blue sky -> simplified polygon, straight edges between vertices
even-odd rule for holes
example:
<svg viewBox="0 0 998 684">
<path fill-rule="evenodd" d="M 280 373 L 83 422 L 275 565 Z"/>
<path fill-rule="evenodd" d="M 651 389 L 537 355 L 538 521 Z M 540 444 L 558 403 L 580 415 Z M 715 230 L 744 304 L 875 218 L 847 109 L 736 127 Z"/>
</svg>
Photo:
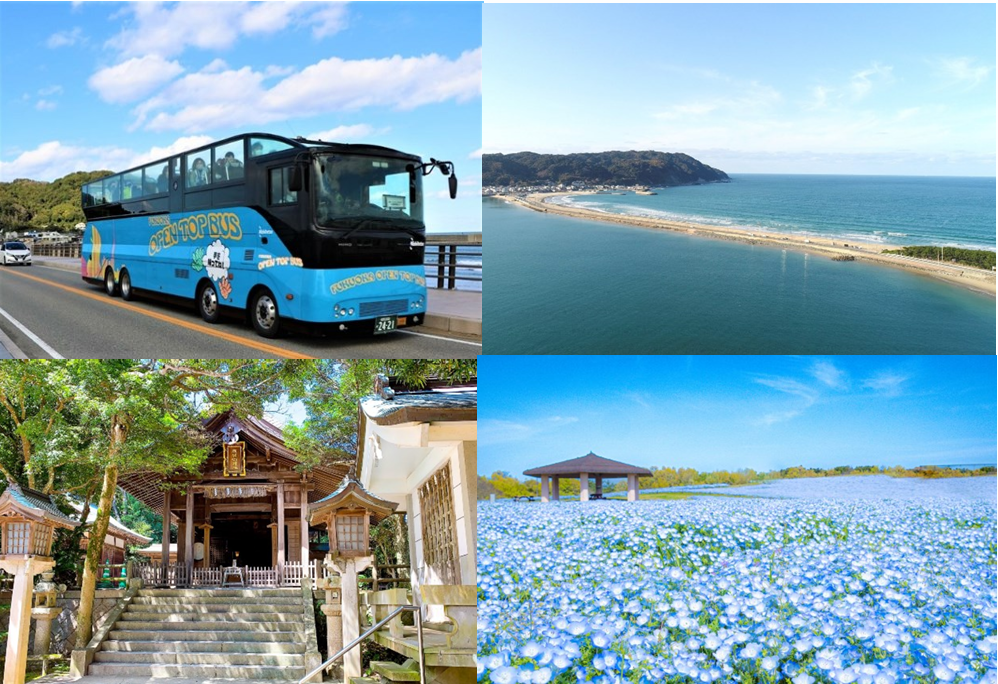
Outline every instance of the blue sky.
<svg viewBox="0 0 998 684">
<path fill-rule="evenodd" d="M 0 4 L 0 120 L 0 181 L 23 177 L 49 181 L 76 170 L 121 169 L 237 133 L 257 130 L 291 136 L 315 136 L 342 142 L 370 142 L 455 162 L 460 185 L 458 201 L 446 199 L 446 181 L 437 174 L 427 179 L 426 225 L 436 231 L 481 230 L 481 4 L 472 2 L 334 3 L 291 2 L 255 3 L 68 3 L 4 2 Z"/>
<path fill-rule="evenodd" d="M 741 4 L 553 5 L 529 4 L 485 4 L 483 36 L 488 47 L 485 83 L 488 104 L 482 121 L 485 152 L 529 151 L 559 153 L 635 148 L 688 153 L 727 172 L 814 173 L 995 176 L 995 5 Z"/>
<path fill-rule="evenodd" d="M 582 456 L 591 451 L 608 458 L 646 466 L 692 467 L 702 471 L 752 468 L 761 471 L 794 466 L 967 464 L 996 462 L 996 357 L 893 356 L 795 357 L 740 356 L 584 357 L 480 356 L 478 474 L 503 470 L 520 477 L 526 468 Z"/>
</svg>

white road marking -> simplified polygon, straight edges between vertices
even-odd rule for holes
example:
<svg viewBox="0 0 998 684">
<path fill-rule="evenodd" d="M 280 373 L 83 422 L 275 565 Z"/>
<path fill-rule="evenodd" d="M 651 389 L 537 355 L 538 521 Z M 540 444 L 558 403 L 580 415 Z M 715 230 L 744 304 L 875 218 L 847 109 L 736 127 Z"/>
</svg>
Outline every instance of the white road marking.
<svg viewBox="0 0 998 684">
<path fill-rule="evenodd" d="M 42 340 L 25 326 L 9 314 L 4 309 L 0 308 L 0 315 L 8 320 L 31 340 L 54 359 L 61 359 L 65 358 Z"/>
<path fill-rule="evenodd" d="M 460 343 L 472 346 L 482 347 L 482 343 L 476 343 L 459 339 L 445 337 L 409 330 L 401 329 L 397 329 L 396 332 L 425 337 L 444 341 Z"/>
</svg>

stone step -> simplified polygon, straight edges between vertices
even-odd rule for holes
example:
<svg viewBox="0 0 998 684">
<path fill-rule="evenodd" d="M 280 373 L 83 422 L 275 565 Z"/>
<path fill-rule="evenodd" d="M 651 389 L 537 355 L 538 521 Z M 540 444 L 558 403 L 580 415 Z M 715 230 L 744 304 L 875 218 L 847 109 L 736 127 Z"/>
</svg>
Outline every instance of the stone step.
<svg viewBox="0 0 998 684">
<path fill-rule="evenodd" d="M 301 597 L 301 588 L 258 588 L 256 589 L 143 589 L 138 592 L 139 597 L 189 597 L 220 598 L 265 597 Z"/>
<path fill-rule="evenodd" d="M 211 665 L 297 667 L 303 667 L 303 656 L 299 654 L 254 654 L 232 653 L 191 653 L 187 652 L 99 651 L 94 655 L 94 662 L 107 663 L 125 663 L 154 665 Z"/>
<path fill-rule="evenodd" d="M 121 663 L 94 663 L 89 667 L 88 674 L 93 676 L 114 677 L 181 678 L 191 679 L 200 678 L 251 679 L 284 680 L 297 679 L 305 675 L 304 667 L 240 666 L 204 665 L 144 665 Z"/>
<path fill-rule="evenodd" d="M 364 677 L 350 677 L 350 684 L 381 684 L 381 680 L 377 680 L 372 678 Z"/>
<path fill-rule="evenodd" d="M 275 613 L 303 615 L 303 607 L 300 603 L 296 604 L 281 604 L 277 605 L 269 603 L 251 604 L 211 604 L 207 605 L 189 602 L 184 604 L 162 605 L 155 605 L 132 602 L 128 606 L 125 612 L 166 614 L 173 613 L 225 613 L 236 614 L 259 613 Z"/>
<path fill-rule="evenodd" d="M 295 632 L 301 630 L 304 626 L 300 617 L 296 622 L 242 622 L 236 623 L 224 621 L 195 620 L 179 622 L 155 621 L 119 621 L 116 626 L 136 631 L 197 631 L 270 633 L 277 632 Z"/>
<path fill-rule="evenodd" d="M 145 623 L 128 623 L 129 630 L 111 630 L 109 638 L 118 641 L 213 641 L 266 642 L 295 643 L 301 640 L 300 634 L 291 631 L 275 632 L 247 632 L 224 631 L 213 629 L 198 629 L 191 627 L 190 623 L 177 624 L 178 630 L 170 629 L 168 634 L 158 629 L 159 623 L 153 628 L 136 628 L 135 624 L 147 624 Z M 188 627 L 180 631 L 179 627 Z"/>
<path fill-rule="evenodd" d="M 164 623 L 199 622 L 225 622 L 237 624 L 276 623 L 290 623 L 295 621 L 300 622 L 304 616 L 300 610 L 293 613 L 260 612 L 244 613 L 186 611 L 167 613 L 135 612 L 127 610 L 120 615 L 120 620 L 124 622 L 160 622 Z"/>
<path fill-rule="evenodd" d="M 132 605 L 143 605 L 169 607 L 174 606 L 185 606 L 194 605 L 235 607 L 248 606 L 300 606 L 302 602 L 301 596 L 248 597 L 223 597 L 209 596 L 187 597 L 159 596 L 149 596 L 137 595 L 132 600 Z"/>
<path fill-rule="evenodd" d="M 306 648 L 302 642 L 293 642 L 213 641 L 127 641 L 107 640 L 102 645 L 102 651 L 131 652 L 216 653 L 265 653 L 278 655 L 285 654 L 303 654 Z"/>
</svg>

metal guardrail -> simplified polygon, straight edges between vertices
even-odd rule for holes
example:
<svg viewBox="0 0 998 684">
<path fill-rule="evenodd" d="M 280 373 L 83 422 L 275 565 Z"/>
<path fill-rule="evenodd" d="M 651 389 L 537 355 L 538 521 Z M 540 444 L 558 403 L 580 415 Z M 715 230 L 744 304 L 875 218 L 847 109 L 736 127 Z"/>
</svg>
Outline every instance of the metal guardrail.
<svg viewBox="0 0 998 684">
<path fill-rule="evenodd" d="M 348 652 L 390 621 L 403 612 L 413 612 L 415 624 L 417 629 L 417 635 L 420 682 L 425 682 L 422 621 L 420 610 L 417 606 L 399 606 L 385 617 L 324 662 L 318 667 L 307 673 L 297 684 L 305 684 L 315 675 L 325 671 L 337 660 L 341 658 Z"/>
<path fill-rule="evenodd" d="M 81 255 L 81 243 L 40 243 L 28 244 L 33 254 L 38 256 L 79 258 Z"/>
<path fill-rule="evenodd" d="M 480 233 L 458 233 L 456 234 L 427 234 L 424 261 L 427 278 L 436 278 L 436 288 L 455 289 L 458 281 L 482 282 L 482 238 Z M 474 272 L 469 275 L 467 271 Z M 459 269 L 464 273 L 459 273 Z"/>
</svg>

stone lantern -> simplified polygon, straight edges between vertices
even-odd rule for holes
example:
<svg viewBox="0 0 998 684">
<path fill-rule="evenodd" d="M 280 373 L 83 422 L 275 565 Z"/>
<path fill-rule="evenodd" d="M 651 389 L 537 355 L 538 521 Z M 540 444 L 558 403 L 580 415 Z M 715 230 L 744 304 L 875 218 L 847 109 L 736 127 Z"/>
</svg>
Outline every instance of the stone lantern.
<svg viewBox="0 0 998 684">
<path fill-rule="evenodd" d="M 337 490 L 325 498 L 310 505 L 309 524 L 313 526 L 325 525 L 329 536 L 329 552 L 323 564 L 339 576 L 332 576 L 322 585 L 326 590 L 326 601 L 321 610 L 327 617 L 327 648 L 330 656 L 360 636 L 358 574 L 373 564 L 374 558 L 370 551 L 369 531 L 372 521 L 376 524 L 393 513 L 399 504 L 375 496 L 363 488 L 360 483 L 348 476 Z M 354 648 L 343 657 L 343 680 L 361 676 L 361 656 L 359 648 Z"/>
<path fill-rule="evenodd" d="M 80 524 L 60 512 L 47 496 L 33 490 L 20 488 L 16 483 L 9 483 L 0 499 L 0 568 L 14 576 L 3 684 L 24 684 L 28 636 L 32 612 L 31 597 L 33 576 L 54 568 L 55 560 L 50 556 L 55 528 L 74 528 Z"/>
</svg>

